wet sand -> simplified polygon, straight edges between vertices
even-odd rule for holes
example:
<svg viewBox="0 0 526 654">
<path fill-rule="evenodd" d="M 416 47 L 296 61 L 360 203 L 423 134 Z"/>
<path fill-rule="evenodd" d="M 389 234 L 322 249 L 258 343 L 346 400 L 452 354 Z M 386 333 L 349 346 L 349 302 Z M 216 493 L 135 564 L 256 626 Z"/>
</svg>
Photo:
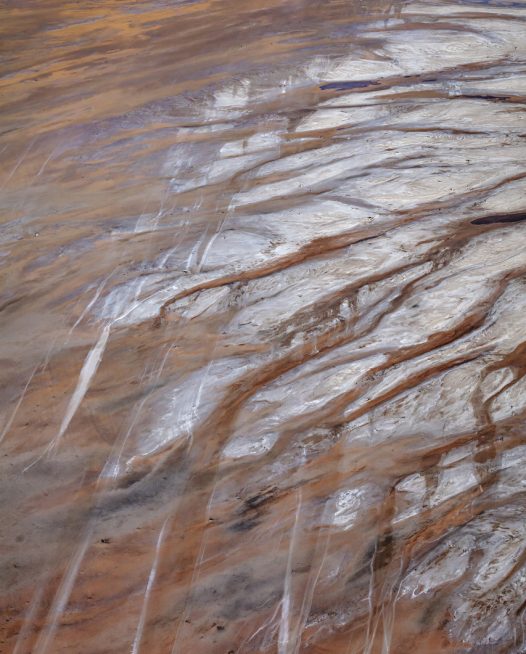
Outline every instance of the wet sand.
<svg viewBox="0 0 526 654">
<path fill-rule="evenodd" d="M 220 1 L 158 2 L 23 0 L 0 7 L 0 255 L 2 279 L 0 290 L 0 654 L 523 654 L 526 650 L 526 444 L 524 432 L 526 409 L 526 6 L 524 2 Z"/>
</svg>

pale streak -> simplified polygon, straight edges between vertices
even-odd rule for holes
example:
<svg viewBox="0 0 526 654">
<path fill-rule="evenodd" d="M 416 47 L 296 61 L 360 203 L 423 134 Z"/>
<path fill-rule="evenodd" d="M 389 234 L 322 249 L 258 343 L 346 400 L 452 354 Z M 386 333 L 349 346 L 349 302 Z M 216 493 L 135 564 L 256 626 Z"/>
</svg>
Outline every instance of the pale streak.
<svg viewBox="0 0 526 654">
<path fill-rule="evenodd" d="M 98 286 L 95 293 L 93 297 L 90 301 L 86 306 L 79 317 L 71 328 L 68 333 L 68 339 L 74 330 L 80 323 L 84 318 L 89 311 L 97 301 L 103 289 L 111 275 L 108 275 Z"/>
<path fill-rule="evenodd" d="M 144 405 L 150 396 L 152 392 L 151 390 L 139 403 L 134 410 L 134 414 L 129 427 L 123 438 L 121 440 L 118 453 L 115 456 L 115 446 L 108 458 L 104 467 L 99 476 L 99 482 L 104 478 L 116 478 L 119 472 L 119 468 L 124 449 L 133 429 L 139 418 Z M 155 375 L 155 379 L 159 380 L 169 355 L 174 346 L 172 343 L 168 348 Z M 142 381 L 147 371 L 144 371 L 140 381 Z"/>
<path fill-rule="evenodd" d="M 384 612 L 384 608 L 382 608 L 383 622 L 383 642 L 381 654 L 390 654 L 392 638 L 393 628 L 395 620 L 396 608 L 396 604 L 401 594 L 402 583 L 399 580 L 397 590 L 395 595 L 391 602 L 391 609 L 390 614 L 386 619 Z M 403 557 L 400 558 L 400 567 L 399 578 L 402 579 L 403 563 Z M 389 593 L 391 599 L 393 594 L 393 589 L 392 587 Z"/>
<path fill-rule="evenodd" d="M 186 265 L 186 270 L 191 270 L 192 263 L 197 254 L 199 248 L 202 243 L 207 235 L 208 227 L 206 227 L 204 232 L 201 237 L 197 240 L 192 249 L 187 260 Z"/>
<path fill-rule="evenodd" d="M 198 577 L 198 570 L 203 561 L 206 548 L 206 531 L 201 540 L 199 552 L 193 570 L 188 593 L 190 594 L 193 587 Z M 176 654 L 177 650 L 177 645 L 179 638 L 180 628 L 184 618 L 187 616 L 187 606 L 185 606 L 183 616 L 178 622 L 171 651 L 171 654 Z M 198 391 L 196 400 L 193 404 L 192 410 L 197 416 L 196 409 L 199 403 L 202 387 L 210 369 L 212 361 L 210 361 L 205 374 Z M 205 524 L 208 524 L 208 520 L 210 512 L 217 486 L 217 481 L 215 481 L 214 486 L 207 504 L 205 519 Z M 189 439 L 189 447 L 192 447 L 192 434 L 189 427 L 188 433 Z M 214 345 L 212 356 L 215 350 L 216 344 Z"/>
<path fill-rule="evenodd" d="M 58 433 L 47 446 L 42 454 L 30 464 L 23 469 L 23 473 L 27 471 L 43 458 L 47 454 L 56 449 L 84 398 L 91 382 L 96 373 L 102 359 L 111 330 L 112 326 L 120 320 L 126 317 L 140 302 L 134 304 L 125 312 L 112 322 L 107 324 L 102 330 L 99 338 L 86 357 L 82 368 L 80 372 L 76 388 L 70 400 Z M 103 281 L 102 285 L 106 283 L 107 279 Z"/>
<path fill-rule="evenodd" d="M 141 303 L 136 301 L 116 319 L 105 326 L 102 330 L 98 340 L 88 353 L 80 373 L 78 381 L 57 435 L 49 445 L 41 456 L 23 470 L 25 472 L 41 459 L 45 454 L 56 448 L 79 407 L 101 362 L 113 325 L 127 316 Z M 94 529 L 94 523 L 90 522 L 75 554 L 69 565 L 54 599 L 46 620 L 46 624 L 41 632 L 33 654 L 45 654 L 53 640 L 60 617 L 64 612 L 70 597 L 82 563 L 87 552 Z M 168 521 L 167 517 L 159 535 L 154 561 L 147 585 L 145 598 L 132 650 L 133 654 L 138 650 L 146 616 L 148 600 L 155 580 L 160 550 Z M 143 398 L 122 443 L 113 468 L 117 467 L 126 442 L 147 398 Z M 94 296 L 70 331 L 68 337 L 97 300 L 110 276 L 108 276 L 99 286 Z M 174 346 L 170 346 L 164 356 L 157 373 L 157 379 L 161 375 L 169 353 Z M 32 143 L 10 175 L 9 180 L 31 147 Z M 96 484 L 99 484 L 104 474 L 104 468 Z M 31 612 L 27 619 L 28 626 L 33 616 Z M 36 371 L 38 365 L 26 385 L 26 389 Z M 163 200 L 157 219 L 162 213 Z M 49 351 L 45 363 L 45 368 L 50 354 Z M 35 602 L 35 612 L 39 605 Z M 23 395 L 16 407 L 22 402 Z M 8 426 L 12 423 L 13 415 Z M 109 457 L 105 469 L 110 461 Z"/>
<path fill-rule="evenodd" d="M 199 567 L 204 558 L 204 554 L 206 549 L 206 536 L 202 537 L 198 556 L 193 568 L 188 594 L 190 594 L 197 578 L 198 578 L 198 573 Z M 177 645 L 179 638 L 180 629 L 181 625 L 188 614 L 188 608 L 186 604 L 183 614 L 178 623 L 171 651 L 171 654 L 176 654 L 177 650 Z M 206 519 L 205 524 L 208 522 Z"/>
<path fill-rule="evenodd" d="M 220 234 L 226 221 L 225 217 L 221 222 L 218 228 L 214 234 L 210 238 L 198 264 L 197 265 L 197 270 L 196 272 L 200 273 L 204 265 L 209 252 L 215 241 Z"/>
<path fill-rule="evenodd" d="M 42 631 L 36 646 L 37 648 L 33 654 L 45 654 L 53 639 L 56 630 L 59 617 L 63 614 L 68 602 L 82 562 L 88 549 L 89 543 L 94 531 L 94 524 L 92 520 L 86 528 L 85 533 L 75 555 L 69 565 L 67 571 L 59 588 L 56 594 L 51 608 L 48 614 L 47 624 Z M 139 415 L 146 398 L 143 398 L 136 412 L 136 414 L 125 437 L 124 442 L 126 441 Z M 160 549 L 164 535 L 164 530 L 168 520 L 167 518 L 160 533 L 156 553 Z M 168 350 L 164 357 L 158 373 L 160 375 L 167 358 L 170 348 Z M 123 444 L 117 457 L 117 462 L 112 465 L 116 466 L 119 459 L 122 454 Z M 97 483 L 97 488 L 104 474 L 104 469 L 99 476 Z M 110 462 L 111 453 L 106 466 L 107 467 Z M 111 325 L 107 325 L 108 333 Z"/>
<path fill-rule="evenodd" d="M 13 176 L 23 162 L 34 144 L 36 137 L 31 140 L 28 146 L 15 165 L 10 173 L 5 180 L 0 188 L 4 188 Z"/>
<path fill-rule="evenodd" d="M 29 633 L 37 612 L 41 604 L 44 592 L 44 585 L 42 581 L 40 586 L 33 596 L 22 627 L 18 635 L 12 654 L 22 654 L 24 645 Z"/>
<path fill-rule="evenodd" d="M 208 364 L 205 372 L 201 380 L 196 396 L 192 405 L 192 417 L 195 421 L 198 417 L 198 410 L 201 403 L 201 398 L 203 389 L 206 382 L 209 376 L 213 360 L 211 359 Z M 189 427 L 188 433 L 188 437 L 191 438 L 192 434 Z M 212 356 L 214 355 L 215 349 L 215 344 L 212 354 Z"/>
<path fill-rule="evenodd" d="M 64 612 L 68 602 L 81 565 L 89 546 L 91 538 L 93 534 L 93 526 L 89 525 L 85 532 L 82 541 L 68 567 L 55 596 L 50 610 L 48 616 L 48 621 L 46 625 L 43 629 L 36 644 L 33 654 L 46 654 L 52 642 L 60 618 Z"/>
<path fill-rule="evenodd" d="M 33 378 L 41 364 L 38 364 L 33 370 L 12 413 L 0 436 L 0 444 L 10 429 L 29 386 Z M 101 283 L 92 299 L 85 308 L 80 316 L 68 332 L 66 343 L 68 342 L 71 335 L 74 330 L 82 320 L 97 300 L 105 285 L 109 278 L 109 275 Z M 47 366 L 53 345 L 46 356 L 42 370 Z M 40 456 L 37 460 L 40 460 Z M 87 358 L 85 364 L 86 366 Z"/>
<path fill-rule="evenodd" d="M 28 388 L 30 384 L 40 365 L 40 362 L 33 370 L 29 377 L 19 398 L 12 413 L 0 435 L 0 444 L 6 435 L 9 431 L 15 418 L 19 408 L 26 394 Z"/>
<path fill-rule="evenodd" d="M 297 493 L 297 505 L 294 523 L 289 544 L 289 548 L 283 593 L 281 604 L 281 615 L 278 639 L 278 654 L 288 654 L 289 650 L 290 636 L 290 622 L 291 592 L 292 558 L 297 535 L 300 514 L 302 503 L 302 494 L 300 489 Z"/>
<path fill-rule="evenodd" d="M 85 396 L 91 382 L 97 370 L 101 360 L 110 334 L 111 324 L 107 324 L 103 329 L 96 343 L 87 355 L 80 373 L 76 388 L 70 400 L 65 414 L 62 421 L 59 431 L 46 448 L 41 456 L 23 470 L 25 472 L 38 462 L 45 455 L 56 449 Z"/>
<path fill-rule="evenodd" d="M 300 620 L 295 631 L 293 654 L 298 654 L 301 644 L 301 634 L 307 620 L 309 612 L 311 608 L 315 589 L 317 585 L 327 554 L 328 547 L 330 539 L 330 531 L 328 528 L 325 533 L 321 559 L 314 576 L 309 582 L 303 598 L 300 613 Z M 319 549 L 317 542 L 314 559 Z"/>
<path fill-rule="evenodd" d="M 268 627 L 272 626 L 272 625 L 276 618 L 278 613 L 281 608 L 281 603 L 277 603 L 273 613 L 270 618 L 261 625 L 253 634 L 248 637 L 244 639 L 239 648 L 239 651 L 242 651 L 244 646 L 252 641 L 262 631 Z"/>
<path fill-rule="evenodd" d="M 51 159 L 55 153 L 58 148 L 54 148 L 44 162 L 38 172 L 36 176 L 40 176 L 43 172 L 48 163 Z"/>
<path fill-rule="evenodd" d="M 368 598 L 368 608 L 369 606 L 368 616 L 366 636 L 366 640 L 364 648 L 364 654 L 370 654 L 373 644 L 376 627 L 374 629 L 371 637 L 371 625 L 373 617 L 374 603 L 373 604 L 374 582 L 374 564 L 376 557 L 378 545 L 376 541 L 370 565 L 370 576 Z"/>
<path fill-rule="evenodd" d="M 41 372 L 44 372 L 49 362 L 50 357 L 57 338 L 55 338 L 52 343 L 42 363 L 37 364 L 33 370 L 11 415 L 0 435 L 0 444 L 10 429 L 31 382 L 40 366 L 42 365 Z"/>
<path fill-rule="evenodd" d="M 42 632 L 36 646 L 37 648 L 33 654 L 45 654 L 53 639 L 56 630 L 59 617 L 64 611 L 68 602 L 82 562 L 88 549 L 89 543 L 94 531 L 94 523 L 92 520 L 88 525 L 80 545 L 75 555 L 70 564 L 56 595 L 49 613 L 47 623 Z M 113 464 L 114 468 L 117 465 L 125 443 L 140 413 L 142 407 L 147 398 L 144 397 L 138 408 L 122 444 L 117 459 Z M 160 549 L 164 535 L 164 530 L 168 520 L 167 518 L 160 533 L 156 552 Z M 158 372 L 160 376 L 169 352 L 171 348 L 168 348 Z M 104 473 L 104 469 L 99 476 L 97 483 L 98 488 Z M 106 468 L 110 462 L 111 453 L 105 467 Z M 109 332 L 111 325 L 107 326 Z M 36 460 L 30 467 L 35 464 Z"/>
<path fill-rule="evenodd" d="M 169 518 L 166 518 L 161 529 L 157 540 L 154 558 L 146 587 L 140 616 L 131 650 L 131 654 L 139 654 L 147 613 L 148 606 L 151 593 L 156 578 L 161 549 Z"/>
</svg>

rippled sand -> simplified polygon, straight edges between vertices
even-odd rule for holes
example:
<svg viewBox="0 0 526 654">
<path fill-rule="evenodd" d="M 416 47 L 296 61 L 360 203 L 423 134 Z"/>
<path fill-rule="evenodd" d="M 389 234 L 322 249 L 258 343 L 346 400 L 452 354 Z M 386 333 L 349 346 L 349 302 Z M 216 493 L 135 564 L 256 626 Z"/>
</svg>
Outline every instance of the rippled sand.
<svg viewBox="0 0 526 654">
<path fill-rule="evenodd" d="M 18 0 L 4 3 L 1 11 L 0 147 L 1 373 L 0 472 L 0 652 L 12 654 L 524 654 L 526 650 L 526 285 L 526 6 L 525 2 L 385 2 L 381 0 L 135 1 Z"/>
</svg>

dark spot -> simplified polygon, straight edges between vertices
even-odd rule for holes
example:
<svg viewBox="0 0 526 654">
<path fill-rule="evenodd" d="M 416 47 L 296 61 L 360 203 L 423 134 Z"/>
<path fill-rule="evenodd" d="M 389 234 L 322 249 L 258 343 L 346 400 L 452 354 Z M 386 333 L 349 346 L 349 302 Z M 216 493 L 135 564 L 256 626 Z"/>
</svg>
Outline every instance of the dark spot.
<svg viewBox="0 0 526 654">
<path fill-rule="evenodd" d="M 223 631 L 225 628 L 225 626 L 223 625 L 218 625 L 220 624 L 216 625 L 216 629 L 219 631 Z"/>
<path fill-rule="evenodd" d="M 99 541 L 104 544 L 109 544 L 110 542 L 110 538 L 103 538 Z"/>
<path fill-rule="evenodd" d="M 470 224 L 479 225 L 486 225 L 500 223 L 511 223 L 520 222 L 526 220 L 526 213 L 511 213 L 507 214 L 501 214 L 486 216 L 472 220 Z"/>
</svg>

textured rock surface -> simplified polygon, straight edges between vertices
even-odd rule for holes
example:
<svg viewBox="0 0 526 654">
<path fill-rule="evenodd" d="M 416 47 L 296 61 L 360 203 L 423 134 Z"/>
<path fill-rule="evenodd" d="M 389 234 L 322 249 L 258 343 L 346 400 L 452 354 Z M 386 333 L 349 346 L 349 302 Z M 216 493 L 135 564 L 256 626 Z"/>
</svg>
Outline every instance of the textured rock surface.
<svg viewBox="0 0 526 654">
<path fill-rule="evenodd" d="M 1 439 L 0 652 L 12 654 L 246 654 L 255 653 L 300 654 L 523 654 L 526 650 L 525 410 L 526 406 L 526 5 L 522 2 L 352 2 L 345 0 L 142 2 L 18 1 L 2 10 L 1 145 Z"/>
</svg>

